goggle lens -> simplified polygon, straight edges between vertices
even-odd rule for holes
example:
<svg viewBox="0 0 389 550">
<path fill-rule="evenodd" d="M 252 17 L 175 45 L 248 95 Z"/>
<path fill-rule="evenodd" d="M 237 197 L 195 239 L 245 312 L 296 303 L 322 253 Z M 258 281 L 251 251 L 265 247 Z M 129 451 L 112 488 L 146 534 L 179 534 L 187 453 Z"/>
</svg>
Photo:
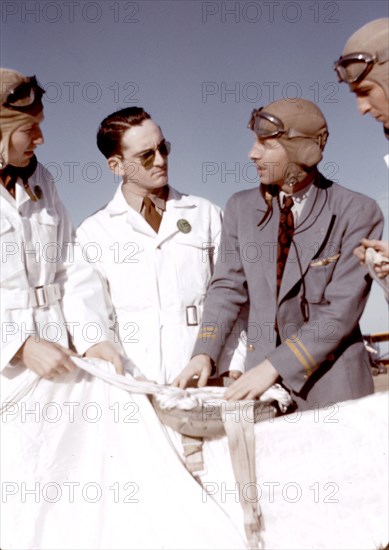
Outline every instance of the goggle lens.
<svg viewBox="0 0 389 550">
<path fill-rule="evenodd" d="M 373 61 L 359 58 L 355 58 L 353 59 L 340 59 L 335 65 L 335 69 L 341 82 L 345 82 L 349 84 L 357 82 L 363 79 L 370 71 L 373 65 Z"/>
<path fill-rule="evenodd" d="M 283 133 L 283 129 L 278 127 L 276 123 L 271 121 L 266 118 L 260 116 L 255 118 L 253 129 L 257 136 L 262 139 L 271 138 L 275 138 Z"/>
<path fill-rule="evenodd" d="M 281 120 L 274 116 L 270 114 L 265 112 L 261 108 L 257 110 L 253 110 L 248 126 L 260 139 L 274 138 L 279 136 L 285 132 L 283 124 Z"/>
<path fill-rule="evenodd" d="M 25 83 L 17 87 L 15 91 L 10 93 L 7 99 L 7 104 L 14 106 L 26 106 L 31 105 L 34 101 L 36 96 L 34 91 L 30 84 Z"/>
<path fill-rule="evenodd" d="M 44 91 L 38 83 L 35 76 L 28 78 L 28 81 L 21 83 L 8 93 L 7 99 L 3 106 L 9 107 L 8 108 L 23 112 L 26 112 L 33 115 L 38 113 L 43 108 L 41 100 Z"/>
</svg>

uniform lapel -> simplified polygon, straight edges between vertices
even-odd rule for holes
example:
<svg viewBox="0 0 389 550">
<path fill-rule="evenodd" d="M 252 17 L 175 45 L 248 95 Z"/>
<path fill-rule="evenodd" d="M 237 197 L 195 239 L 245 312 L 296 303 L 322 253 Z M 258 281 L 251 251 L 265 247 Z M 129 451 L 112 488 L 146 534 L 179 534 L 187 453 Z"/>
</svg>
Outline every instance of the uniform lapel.
<svg viewBox="0 0 389 550">
<path fill-rule="evenodd" d="M 308 269 L 310 263 L 317 253 L 327 235 L 331 225 L 333 214 L 329 209 L 328 200 L 327 181 L 320 176 L 318 184 L 313 187 L 301 214 L 299 222 L 295 230 L 293 241 L 291 246 L 286 264 L 280 289 L 278 302 L 280 302 Z"/>
<path fill-rule="evenodd" d="M 273 210 L 269 217 L 259 227 L 258 224 L 261 221 L 267 210 L 267 204 L 262 195 L 259 191 L 258 196 L 256 211 L 258 215 L 256 221 L 258 238 L 261 249 L 261 263 L 267 280 L 272 288 L 276 289 L 276 276 L 277 254 L 277 239 L 280 213 L 275 196 L 272 201 Z"/>
</svg>

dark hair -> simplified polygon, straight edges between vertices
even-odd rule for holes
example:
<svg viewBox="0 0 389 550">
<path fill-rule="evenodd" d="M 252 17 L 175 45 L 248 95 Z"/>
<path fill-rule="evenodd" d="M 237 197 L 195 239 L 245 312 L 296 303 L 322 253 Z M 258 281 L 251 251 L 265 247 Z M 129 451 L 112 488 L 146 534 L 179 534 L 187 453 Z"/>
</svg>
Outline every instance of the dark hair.
<svg viewBox="0 0 389 550">
<path fill-rule="evenodd" d="M 116 154 L 121 155 L 121 140 L 124 133 L 130 128 L 134 126 L 139 126 L 145 119 L 151 119 L 150 115 L 140 107 L 131 107 L 119 110 L 106 117 L 100 124 L 97 135 L 97 146 L 101 152 L 107 159 Z"/>
</svg>

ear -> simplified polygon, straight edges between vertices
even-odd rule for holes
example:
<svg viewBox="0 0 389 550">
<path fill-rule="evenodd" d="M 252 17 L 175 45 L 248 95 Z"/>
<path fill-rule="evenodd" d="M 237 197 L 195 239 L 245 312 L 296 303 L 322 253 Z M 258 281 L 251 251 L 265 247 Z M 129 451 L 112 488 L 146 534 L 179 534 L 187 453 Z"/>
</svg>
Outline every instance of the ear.
<svg viewBox="0 0 389 550">
<path fill-rule="evenodd" d="M 114 155 L 107 160 L 107 162 L 109 169 L 117 175 L 122 177 L 124 174 L 123 164 L 122 160 L 119 155 Z"/>
</svg>

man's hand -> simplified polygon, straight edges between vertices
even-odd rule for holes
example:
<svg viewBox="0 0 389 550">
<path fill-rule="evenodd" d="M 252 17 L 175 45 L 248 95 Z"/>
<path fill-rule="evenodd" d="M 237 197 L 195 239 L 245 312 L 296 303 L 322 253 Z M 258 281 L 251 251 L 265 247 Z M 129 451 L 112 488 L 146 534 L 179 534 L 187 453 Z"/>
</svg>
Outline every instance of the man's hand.
<svg viewBox="0 0 389 550">
<path fill-rule="evenodd" d="M 206 384 L 212 372 L 212 365 L 211 360 L 209 356 L 205 354 L 200 354 L 193 357 L 188 364 L 178 376 L 173 380 L 172 385 L 183 389 L 187 387 L 192 380 L 194 376 L 198 376 L 198 387 L 204 387 Z"/>
<path fill-rule="evenodd" d="M 372 248 L 383 255 L 384 257 L 389 258 L 389 245 L 388 241 L 363 239 L 362 238 L 361 245 L 354 249 L 353 253 L 359 258 L 361 264 L 365 264 L 365 257 L 367 248 Z M 379 265 L 374 265 L 374 270 L 379 278 L 385 278 L 389 273 L 389 264 L 386 262 Z"/>
<path fill-rule="evenodd" d="M 225 399 L 229 400 L 256 399 L 275 383 L 279 375 L 278 373 L 269 360 L 266 359 L 256 367 L 247 371 L 227 388 L 225 395 Z"/>
<path fill-rule="evenodd" d="M 109 341 L 103 341 L 94 345 L 85 352 L 84 356 L 87 357 L 102 359 L 111 362 L 115 367 L 117 374 L 124 374 L 124 367 L 123 360 L 119 352 L 115 346 Z"/>
<path fill-rule="evenodd" d="M 43 378 L 48 379 L 52 379 L 58 376 L 61 376 L 77 368 L 70 357 L 76 355 L 73 351 L 63 347 L 57 343 L 49 342 L 42 339 L 36 341 L 33 337 L 29 337 L 25 342 L 22 347 L 15 356 L 23 360 L 25 366 Z"/>
</svg>

